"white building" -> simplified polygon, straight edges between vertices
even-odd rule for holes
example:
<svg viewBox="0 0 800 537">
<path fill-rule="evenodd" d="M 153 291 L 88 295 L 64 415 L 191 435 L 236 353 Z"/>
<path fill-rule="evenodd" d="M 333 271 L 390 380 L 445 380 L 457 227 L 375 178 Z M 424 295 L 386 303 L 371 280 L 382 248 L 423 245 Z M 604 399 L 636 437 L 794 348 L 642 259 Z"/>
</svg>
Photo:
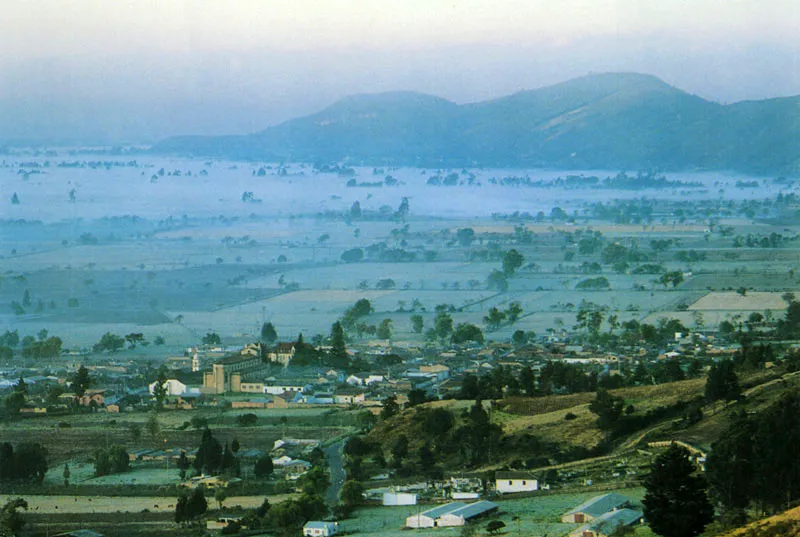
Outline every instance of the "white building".
<svg viewBox="0 0 800 537">
<path fill-rule="evenodd" d="M 406 518 L 406 526 L 412 528 L 430 528 L 435 527 L 440 516 L 465 506 L 464 502 L 454 502 L 438 506 L 433 508 L 410 516 Z"/>
<path fill-rule="evenodd" d="M 338 526 L 336 522 L 314 521 L 308 521 L 303 528 L 303 535 L 311 537 L 328 537 L 338 533 Z"/>
<path fill-rule="evenodd" d="M 416 494 L 400 492 L 384 492 L 382 498 L 382 504 L 385 506 L 416 505 L 417 503 L 417 496 Z"/>
<path fill-rule="evenodd" d="M 529 492 L 538 490 L 538 481 L 531 473 L 525 472 L 496 472 L 495 479 L 496 491 L 501 494 L 525 492 Z"/>
<path fill-rule="evenodd" d="M 177 396 L 185 394 L 187 391 L 187 386 L 179 381 L 175 379 L 169 379 L 164 382 L 163 386 L 166 388 L 166 395 L 171 396 Z M 149 384 L 149 393 L 153 396 L 157 381 Z"/>
</svg>

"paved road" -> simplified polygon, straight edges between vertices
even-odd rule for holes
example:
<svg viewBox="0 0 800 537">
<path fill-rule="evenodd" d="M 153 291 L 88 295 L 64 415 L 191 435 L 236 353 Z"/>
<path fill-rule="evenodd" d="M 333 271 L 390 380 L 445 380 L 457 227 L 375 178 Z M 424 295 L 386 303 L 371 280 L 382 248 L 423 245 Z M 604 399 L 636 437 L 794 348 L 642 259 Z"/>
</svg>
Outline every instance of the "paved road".
<svg viewBox="0 0 800 537">
<path fill-rule="evenodd" d="M 326 492 L 326 503 L 331 507 L 337 505 L 340 491 L 344 482 L 346 474 L 343 465 L 343 449 L 346 439 L 343 439 L 325 448 L 324 451 L 328 464 L 330 473 L 330 485 Z"/>
</svg>

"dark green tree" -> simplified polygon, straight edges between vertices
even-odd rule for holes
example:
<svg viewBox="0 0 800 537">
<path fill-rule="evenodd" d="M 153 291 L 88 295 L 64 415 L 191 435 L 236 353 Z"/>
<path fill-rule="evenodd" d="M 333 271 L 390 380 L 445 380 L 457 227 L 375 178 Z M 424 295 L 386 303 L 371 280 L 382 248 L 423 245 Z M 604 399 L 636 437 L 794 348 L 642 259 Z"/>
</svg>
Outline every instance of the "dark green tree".
<svg viewBox="0 0 800 537">
<path fill-rule="evenodd" d="M 519 377 L 519 381 L 520 387 L 524 394 L 530 397 L 535 394 L 535 374 L 530 366 L 525 366 L 520 372 Z"/>
<path fill-rule="evenodd" d="M 589 410 L 598 416 L 597 425 L 601 430 L 608 431 L 615 427 L 622 413 L 624 406 L 624 401 L 621 397 L 613 396 L 606 389 L 599 388 L 596 393 L 596 398 L 589 404 Z"/>
<path fill-rule="evenodd" d="M 86 367 L 81 365 L 72 380 L 72 389 L 75 394 L 80 397 L 84 395 L 86 391 L 92 384 L 92 380 Z"/>
<path fill-rule="evenodd" d="M 524 257 L 515 249 L 510 249 L 504 256 L 502 261 L 503 273 L 508 277 L 513 276 L 518 269 L 524 264 Z"/>
<path fill-rule="evenodd" d="M 483 333 L 478 326 L 470 323 L 459 323 L 453 332 L 452 337 L 453 344 L 461 344 L 472 341 L 479 344 L 483 344 L 485 340 Z"/>
<path fill-rule="evenodd" d="M 651 466 L 650 473 L 645 479 L 646 494 L 643 500 L 645 518 L 653 531 L 664 537 L 693 537 L 700 534 L 708 523 L 712 522 L 714 511 L 706 492 L 706 481 L 700 476 L 696 475 L 697 469 L 690 459 L 688 450 L 676 444 L 672 444 L 664 453 L 658 456 Z"/>
<path fill-rule="evenodd" d="M 409 408 L 425 403 L 427 400 L 427 392 L 423 389 L 413 389 L 408 392 L 408 401 L 405 407 Z"/>
<path fill-rule="evenodd" d="M 752 490 L 756 474 L 757 454 L 753 441 L 755 435 L 755 424 L 748 419 L 746 411 L 735 413 L 729 426 L 712 445 L 707 458 L 707 477 L 710 495 L 720 510 L 723 522 L 738 525 L 746 520 L 746 510 L 753 495 Z"/>
<path fill-rule="evenodd" d="M 166 368 L 162 366 L 159 370 L 159 372 L 153 388 L 153 395 L 155 402 L 156 409 L 161 409 L 166 399 L 168 390 Z"/>
<path fill-rule="evenodd" d="M 267 322 L 262 325 L 261 332 L 261 342 L 269 344 L 273 344 L 277 341 L 278 337 L 277 331 L 274 326 L 271 322 Z"/>
<path fill-rule="evenodd" d="M 272 474 L 274 467 L 271 457 L 268 455 L 264 455 L 258 459 L 255 465 L 254 472 L 257 478 L 263 478 L 268 476 Z"/>
<path fill-rule="evenodd" d="M 735 401 L 741 399 L 742 395 L 740 386 L 734 368 L 734 363 L 730 360 L 723 360 L 723 361 L 713 364 L 709 372 L 705 388 L 705 398 L 710 402 L 719 400 L 730 401 Z"/>
<path fill-rule="evenodd" d="M 414 333 L 419 334 L 423 332 L 424 326 L 424 320 L 422 316 L 418 314 L 413 314 L 415 315 L 411 315 L 410 319 Z"/>
<path fill-rule="evenodd" d="M 336 368 L 343 369 L 347 368 L 350 362 L 346 347 L 344 331 L 341 322 L 337 321 L 332 325 L 331 334 L 331 347 L 329 365 Z"/>
<path fill-rule="evenodd" d="M 394 395 L 390 395 L 385 398 L 382 402 L 381 417 L 384 420 L 388 419 L 396 415 L 399 411 L 399 405 Z"/>
</svg>

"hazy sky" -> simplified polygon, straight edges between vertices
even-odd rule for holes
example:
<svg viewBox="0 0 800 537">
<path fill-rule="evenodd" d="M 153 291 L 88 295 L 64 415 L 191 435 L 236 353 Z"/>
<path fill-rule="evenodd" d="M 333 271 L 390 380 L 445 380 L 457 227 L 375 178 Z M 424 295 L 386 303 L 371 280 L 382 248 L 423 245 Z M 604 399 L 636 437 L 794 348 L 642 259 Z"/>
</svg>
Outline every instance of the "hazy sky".
<svg viewBox="0 0 800 537">
<path fill-rule="evenodd" d="M 313 112 L 348 94 L 395 90 L 417 90 L 461 102 L 481 100 L 554 83 L 591 72 L 632 71 L 651 73 L 682 89 L 721 102 L 800 94 L 800 0 L 412 0 L 28 0 L 0 5 L 0 141 L 19 139 L 62 141 L 152 141 L 168 135 L 190 133 L 209 134 L 251 132 L 295 116 Z"/>
</svg>

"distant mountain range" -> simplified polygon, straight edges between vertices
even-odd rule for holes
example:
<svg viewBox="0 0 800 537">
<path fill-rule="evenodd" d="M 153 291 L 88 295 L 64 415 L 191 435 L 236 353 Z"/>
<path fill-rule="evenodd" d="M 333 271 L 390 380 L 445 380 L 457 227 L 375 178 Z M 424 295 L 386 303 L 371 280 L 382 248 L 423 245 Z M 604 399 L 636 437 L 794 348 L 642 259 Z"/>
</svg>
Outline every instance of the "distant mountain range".
<svg viewBox="0 0 800 537">
<path fill-rule="evenodd" d="M 591 75 L 540 89 L 525 91 L 490 101 L 460 105 L 438 97 L 410 92 L 399 92 L 350 96 L 315 114 L 285 122 L 253 134 L 234 136 L 183 136 L 166 139 L 152 147 L 155 153 L 235 159 L 385 165 L 406 165 L 430 167 L 474 166 L 497 167 L 538 167 L 572 169 L 679 170 L 727 170 L 760 174 L 796 174 L 800 172 L 800 96 L 721 105 L 681 91 L 652 76 L 632 73 L 611 73 Z"/>
</svg>

